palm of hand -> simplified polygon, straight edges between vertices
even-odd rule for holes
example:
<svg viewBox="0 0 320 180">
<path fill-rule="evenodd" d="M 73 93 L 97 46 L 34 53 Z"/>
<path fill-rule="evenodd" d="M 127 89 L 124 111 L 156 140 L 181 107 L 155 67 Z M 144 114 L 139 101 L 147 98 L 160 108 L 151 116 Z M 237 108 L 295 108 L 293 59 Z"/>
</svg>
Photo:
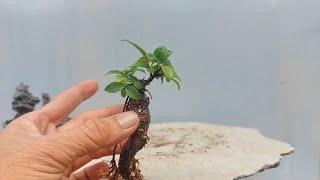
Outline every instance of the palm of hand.
<svg viewBox="0 0 320 180">
<path fill-rule="evenodd" d="M 62 126 L 57 128 L 56 123 L 62 119 L 75 109 L 80 103 L 93 95 L 96 91 L 98 87 L 96 81 L 89 81 L 80 84 L 68 90 L 57 97 L 51 102 L 41 109 L 24 115 L 18 118 L 11 123 L 0 133 L 0 173 L 1 177 L 6 177 L 10 179 L 62 179 L 66 178 L 91 179 L 99 179 L 98 171 L 105 171 L 108 167 L 103 163 L 99 163 L 75 174 L 74 171 L 93 159 L 112 154 L 113 146 L 126 139 L 135 130 L 135 126 L 123 130 L 116 120 L 116 115 L 122 111 L 122 105 L 117 105 L 106 108 L 85 112 L 74 118 Z"/>
</svg>

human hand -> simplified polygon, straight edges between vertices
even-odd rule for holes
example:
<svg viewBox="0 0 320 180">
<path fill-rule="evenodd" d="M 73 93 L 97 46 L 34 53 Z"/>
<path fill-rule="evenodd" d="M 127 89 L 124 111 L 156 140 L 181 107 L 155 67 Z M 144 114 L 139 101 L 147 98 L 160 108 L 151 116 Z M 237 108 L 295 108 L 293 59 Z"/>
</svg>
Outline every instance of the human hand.
<svg viewBox="0 0 320 180">
<path fill-rule="evenodd" d="M 99 172 L 108 170 L 107 164 L 103 163 L 99 163 L 89 167 L 79 172 L 73 173 L 78 169 L 91 160 L 112 154 L 115 145 L 125 141 L 136 129 L 139 123 L 139 117 L 133 112 L 122 112 L 123 105 L 116 105 L 101 109 L 85 112 L 75 117 L 65 124 L 56 128 L 56 123 L 66 117 L 83 101 L 91 97 L 97 91 L 98 86 L 96 81 L 86 81 L 73 87 L 59 95 L 42 108 L 24 115 L 11 122 L 0 134 L 0 179 L 7 179 L 84 179 L 99 179 Z M 118 153 L 121 150 L 117 149 Z"/>
</svg>

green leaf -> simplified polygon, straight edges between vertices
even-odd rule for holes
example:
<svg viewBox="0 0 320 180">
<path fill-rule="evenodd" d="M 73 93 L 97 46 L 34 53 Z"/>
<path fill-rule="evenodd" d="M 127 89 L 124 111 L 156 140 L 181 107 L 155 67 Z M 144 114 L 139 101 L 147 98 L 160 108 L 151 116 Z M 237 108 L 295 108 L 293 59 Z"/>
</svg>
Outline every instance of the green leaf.
<svg viewBox="0 0 320 180">
<path fill-rule="evenodd" d="M 108 71 L 105 75 L 105 76 L 113 74 L 122 75 L 123 75 L 123 72 L 119 70 L 110 70 L 112 71 Z"/>
<path fill-rule="evenodd" d="M 147 55 L 149 60 L 154 63 L 156 63 L 158 60 L 157 56 L 153 55 L 155 54 L 149 53 Z"/>
<path fill-rule="evenodd" d="M 173 79 L 175 79 L 181 83 L 182 81 L 181 79 L 175 71 L 170 61 L 171 60 L 165 60 L 162 64 L 171 68 L 167 68 L 170 69 L 170 73 L 173 73 L 173 78 L 170 77 L 172 76 L 168 76 L 168 72 L 167 71 L 167 76 L 165 72 L 162 73 L 164 73 L 166 77 L 168 82 Z"/>
<path fill-rule="evenodd" d="M 114 93 L 118 92 L 126 86 L 126 85 L 119 82 L 113 82 L 109 84 L 109 85 L 105 87 L 105 91 L 106 91 L 110 93 Z"/>
<path fill-rule="evenodd" d="M 137 89 L 141 89 L 145 86 L 138 80 L 134 82 L 133 84 Z"/>
<path fill-rule="evenodd" d="M 137 70 L 137 66 L 133 65 L 132 65 L 128 67 L 124 70 L 125 74 L 129 75 L 129 76 L 134 74 Z"/>
<path fill-rule="evenodd" d="M 160 66 L 167 80 L 168 81 L 172 80 L 174 76 L 175 72 L 173 68 L 170 64 L 161 64 Z"/>
<path fill-rule="evenodd" d="M 130 85 L 125 88 L 126 96 L 127 94 L 130 98 L 134 99 L 138 100 L 136 99 L 141 99 L 142 97 L 142 96 L 137 88 L 131 85 Z"/>
<path fill-rule="evenodd" d="M 125 40 L 121 40 L 127 42 L 133 46 L 138 50 L 139 50 L 142 55 L 147 59 L 148 59 L 147 54 L 143 48 L 136 44 L 126 39 L 123 39 Z"/>
<path fill-rule="evenodd" d="M 160 66 L 160 69 L 158 73 L 158 74 L 162 76 L 163 75 L 165 74 L 163 72 Z"/>
<path fill-rule="evenodd" d="M 143 67 L 144 68 L 148 67 L 147 60 L 145 57 L 142 57 L 138 59 L 134 64 L 135 66 L 139 67 Z"/>
<path fill-rule="evenodd" d="M 157 71 L 158 69 L 157 65 L 153 66 L 149 67 L 151 68 L 147 68 L 148 72 L 153 73 Z"/>
<path fill-rule="evenodd" d="M 132 83 L 138 80 L 137 77 L 133 76 L 129 76 L 128 79 L 128 83 Z"/>
<path fill-rule="evenodd" d="M 137 71 L 141 72 L 145 74 L 146 74 L 146 71 L 144 69 L 140 68 L 138 68 Z"/>
<path fill-rule="evenodd" d="M 135 73 L 136 72 L 138 67 L 134 65 L 131 65 L 133 66 L 129 66 L 131 67 L 130 70 L 130 71 Z"/>
<path fill-rule="evenodd" d="M 180 83 L 176 80 L 174 78 L 172 81 L 176 84 L 179 90 L 181 89 Z"/>
<path fill-rule="evenodd" d="M 122 82 L 127 79 L 126 78 L 126 77 L 119 75 L 117 77 L 116 75 L 115 82 Z M 121 83 L 124 84 L 126 83 Z"/>
<path fill-rule="evenodd" d="M 181 78 L 180 78 L 176 72 L 175 71 L 174 78 L 180 82 L 182 82 Z"/>
<path fill-rule="evenodd" d="M 121 91 L 121 93 L 122 97 L 126 97 L 126 92 L 124 87 Z"/>
<path fill-rule="evenodd" d="M 161 46 L 159 47 L 154 50 L 154 54 L 158 59 L 162 61 L 167 60 L 169 56 L 174 52 L 169 50 L 168 50 L 166 46 Z"/>
</svg>

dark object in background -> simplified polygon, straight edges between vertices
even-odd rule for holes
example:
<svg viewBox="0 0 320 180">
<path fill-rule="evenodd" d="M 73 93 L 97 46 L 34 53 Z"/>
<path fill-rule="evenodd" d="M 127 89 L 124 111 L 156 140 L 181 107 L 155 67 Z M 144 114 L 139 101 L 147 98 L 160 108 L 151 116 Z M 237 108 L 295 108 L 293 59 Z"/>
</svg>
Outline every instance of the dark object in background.
<svg viewBox="0 0 320 180">
<path fill-rule="evenodd" d="M 21 83 L 16 87 L 16 91 L 13 98 L 12 105 L 12 109 L 17 112 L 17 113 L 14 118 L 17 118 L 21 116 L 26 113 L 33 111 L 35 107 L 40 101 L 38 97 L 32 95 L 28 90 L 29 86 L 22 83 Z"/>
<path fill-rule="evenodd" d="M 3 127 L 5 127 L 15 119 L 27 113 L 34 111 L 35 107 L 40 101 L 41 100 L 37 97 L 32 95 L 28 90 L 29 86 L 23 83 L 20 83 L 16 88 L 15 94 L 14 94 L 12 103 L 12 109 L 17 112 L 13 119 L 7 120 L 3 123 Z M 42 93 L 42 106 L 43 106 L 50 102 L 51 99 L 49 94 L 47 93 Z M 67 117 L 66 118 L 62 120 L 57 123 L 57 127 L 62 125 L 66 122 L 70 120 L 72 118 Z"/>
<path fill-rule="evenodd" d="M 43 106 L 49 103 L 51 99 L 49 94 L 47 93 L 42 93 L 42 104 Z"/>
<path fill-rule="evenodd" d="M 25 114 L 34 110 L 37 103 L 38 104 L 40 102 L 39 98 L 32 95 L 28 90 L 29 86 L 22 83 L 20 83 L 16 88 L 15 94 L 14 94 L 12 103 L 12 109 L 17 112 L 13 119 L 8 120 L 4 122 L 3 127 L 7 126 L 11 121 Z"/>
</svg>

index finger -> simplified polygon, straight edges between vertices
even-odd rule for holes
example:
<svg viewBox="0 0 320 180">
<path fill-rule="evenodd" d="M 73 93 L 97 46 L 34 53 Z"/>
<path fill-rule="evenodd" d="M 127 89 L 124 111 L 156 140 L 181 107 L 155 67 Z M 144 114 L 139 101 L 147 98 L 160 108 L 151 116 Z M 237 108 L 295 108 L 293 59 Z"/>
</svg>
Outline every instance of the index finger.
<svg viewBox="0 0 320 180">
<path fill-rule="evenodd" d="M 97 81 L 93 80 L 89 80 L 78 84 L 67 90 L 56 97 L 50 102 L 38 111 L 41 113 L 45 113 L 44 114 L 49 117 L 51 122 L 56 122 L 64 118 L 70 114 L 81 102 L 91 97 L 96 92 L 98 88 L 98 84 Z"/>
</svg>

